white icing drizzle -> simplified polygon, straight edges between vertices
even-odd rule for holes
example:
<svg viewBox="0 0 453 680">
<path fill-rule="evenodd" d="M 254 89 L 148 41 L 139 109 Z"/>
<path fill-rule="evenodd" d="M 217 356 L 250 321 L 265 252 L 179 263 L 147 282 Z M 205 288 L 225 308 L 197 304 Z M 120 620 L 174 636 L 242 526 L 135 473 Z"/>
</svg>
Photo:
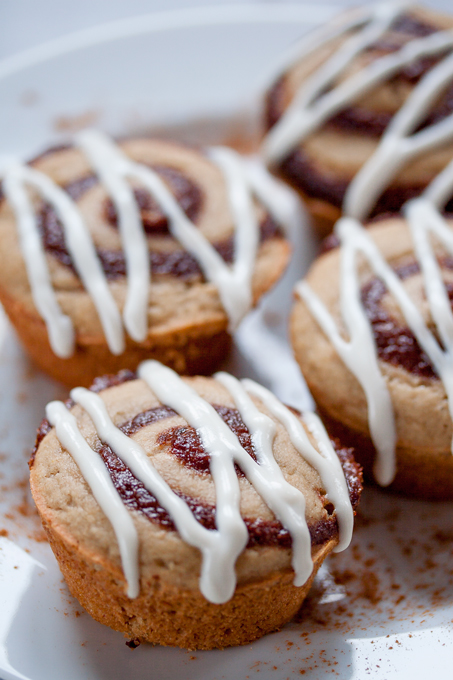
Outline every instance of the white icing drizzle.
<svg viewBox="0 0 453 680">
<path fill-rule="evenodd" d="M 410 299 L 396 296 L 408 324 L 420 345 L 429 357 L 446 391 L 450 415 L 453 421 L 453 316 L 450 301 L 442 279 L 442 274 L 429 237 L 430 233 L 438 239 L 449 254 L 453 256 L 453 233 L 442 216 L 427 199 L 423 197 L 409 202 L 405 206 L 404 211 L 410 227 L 416 255 L 420 264 L 426 294 L 431 314 L 442 344 L 439 343 L 434 334 L 429 330 L 420 314 L 415 314 L 409 303 Z"/>
<path fill-rule="evenodd" d="M 301 61 L 317 50 L 320 46 L 325 45 L 349 31 L 359 28 L 369 21 L 373 16 L 375 11 L 373 7 L 365 6 L 359 6 L 348 10 L 347 14 L 343 12 L 335 16 L 327 23 L 311 30 L 305 35 L 283 55 L 281 61 L 276 67 L 273 72 L 274 80 L 281 76 L 296 63 Z M 406 3 L 410 5 L 410 0 Z"/>
<path fill-rule="evenodd" d="M 425 190 L 422 195 L 426 199 L 439 209 L 444 208 L 449 199 L 450 199 L 453 192 L 453 160 L 446 167 L 443 171 L 436 176 Z"/>
<path fill-rule="evenodd" d="M 258 169 L 258 160 L 249 161 L 230 149 L 219 147 L 207 150 L 208 156 L 220 168 L 225 180 L 228 198 L 235 226 L 235 261 L 229 266 L 185 214 L 172 194 L 156 172 L 144 165 L 132 161 L 106 136 L 91 129 L 78 134 L 77 141 L 114 202 L 119 218 L 119 230 L 125 254 L 128 282 L 127 297 L 123 314 L 124 325 L 130 336 L 137 342 L 144 341 L 148 331 L 148 304 L 150 292 L 150 267 L 147 240 L 133 191 L 127 180 L 138 180 L 153 196 L 168 219 L 170 232 L 198 261 L 207 279 L 217 287 L 221 301 L 228 316 L 230 331 L 234 330 L 253 304 L 252 278 L 259 245 L 259 226 L 253 204 L 254 196 L 258 197 L 278 221 L 292 209 L 292 200 L 264 168 Z M 90 234 L 75 203 L 70 196 L 46 175 L 25 165 L 15 163 L 6 169 L 4 181 L 5 193 L 16 214 L 21 246 L 36 308 L 46 323 L 52 348 L 59 357 L 70 357 L 74 350 L 74 331 L 71 319 L 61 311 L 51 284 L 51 279 L 34 212 L 24 185 L 31 185 L 54 207 L 62 224 L 68 251 L 85 288 L 92 298 L 98 314 L 111 352 L 120 355 L 126 348 L 121 316 L 110 290 Z"/>
<path fill-rule="evenodd" d="M 242 448 L 237 437 L 213 408 L 173 371 L 155 361 L 148 361 L 140 364 L 138 373 L 161 402 L 176 411 L 196 430 L 210 458 L 210 468 L 216 492 L 216 530 L 206 530 L 196 519 L 184 501 L 174 493 L 157 471 L 141 446 L 114 425 L 100 396 L 84 388 L 74 388 L 70 397 L 84 409 L 92 420 L 100 440 L 108 444 L 168 512 L 183 540 L 200 550 L 203 558 L 200 579 L 200 590 L 209 601 L 222 604 L 233 596 L 236 584 L 235 562 L 247 544 L 248 533 L 240 512 L 240 488 L 235 466 L 236 462 L 261 497 L 292 536 L 294 579 L 295 585 L 303 585 L 312 573 L 311 542 L 305 515 L 305 501 L 302 493 L 286 481 L 274 457 L 272 447 L 277 427 L 271 418 L 260 412 L 247 393 L 256 394 L 289 432 L 291 440 L 302 455 L 319 470 L 332 502 L 338 501 L 338 518 L 341 550 L 350 540 L 352 515 L 346 483 L 339 480 L 339 463 L 320 421 L 309 415 L 307 422 L 322 450 L 322 456 L 316 453 L 297 419 L 269 393 L 251 381 L 241 383 L 228 374 L 220 373 L 216 377 L 228 390 L 250 432 L 258 463 Z M 47 417 L 55 426 L 58 439 L 74 458 L 100 506 L 111 522 L 117 535 L 125 574 L 130 592 L 139 593 L 135 587 L 138 571 L 136 538 L 128 544 L 132 523 L 124 524 L 124 505 L 118 513 L 118 495 L 99 455 L 92 450 L 79 431 L 75 419 L 61 402 L 52 402 L 47 409 Z M 327 471 L 327 464 L 335 468 L 331 476 Z M 104 484 L 106 476 L 110 484 Z"/>
<path fill-rule="evenodd" d="M 278 163 L 300 142 L 319 126 L 353 99 L 365 93 L 375 85 L 376 75 L 374 80 L 370 79 L 369 69 L 376 66 L 376 60 L 368 68 L 348 78 L 345 82 L 323 94 L 325 90 L 332 82 L 351 62 L 359 53 L 378 39 L 388 28 L 401 11 L 400 3 L 378 3 L 370 17 L 370 22 L 366 24 L 363 32 L 349 38 L 338 51 L 323 64 L 302 86 L 283 115 L 271 129 L 265 138 L 262 150 L 267 163 Z M 324 38 L 320 36 L 318 42 L 313 42 L 310 52 L 332 41 L 330 35 Z M 335 37 L 343 35 L 352 28 L 346 23 L 343 28 L 335 33 Z M 386 77 L 379 72 L 378 79 Z"/>
<path fill-rule="evenodd" d="M 373 334 L 369 321 L 364 312 L 360 298 L 360 283 L 357 270 L 357 255 L 362 252 L 378 275 L 383 271 L 397 278 L 384 261 L 377 248 L 358 222 L 350 218 L 342 218 L 336 223 L 335 230 L 341 241 L 340 304 L 341 314 L 349 340 L 344 339 L 337 328 L 334 320 L 322 302 L 304 281 L 297 284 L 296 291 L 306 303 L 310 311 L 332 343 L 342 360 L 360 383 L 366 395 L 368 406 L 368 421 L 371 437 L 377 452 L 374 468 L 375 477 L 379 484 L 385 486 L 391 483 L 395 474 L 395 459 L 394 454 L 396 435 L 392 402 L 384 379 L 379 368 Z"/>
<path fill-rule="evenodd" d="M 273 453 L 273 444 L 276 433 L 275 423 L 258 409 L 239 381 L 227 373 L 222 372 L 214 374 L 215 379 L 225 387 L 231 395 L 244 423 L 249 430 L 256 454 L 258 466 L 245 451 L 241 450 L 241 467 L 249 480 L 277 518 L 292 536 L 292 564 L 295 574 L 294 584 L 299 586 L 304 584 L 310 576 L 313 566 L 311 555 L 311 540 L 305 516 L 305 499 L 302 493 L 286 481 Z M 242 467 L 245 461 L 246 466 Z"/>
<path fill-rule="evenodd" d="M 32 206 L 23 184 L 22 168 L 18 166 L 12 166 L 4 180 L 3 187 L 5 194 L 16 213 L 18 233 L 34 303 L 40 315 L 45 321 L 52 349 L 57 356 L 64 358 L 69 356 L 73 353 L 74 345 L 74 332 L 71 319 L 63 313 L 59 305 L 52 287 L 50 277 L 40 236 L 36 227 Z"/>
<path fill-rule="evenodd" d="M 109 520 L 115 532 L 119 546 L 123 569 L 127 583 L 127 595 L 131 598 L 137 597 L 139 590 L 138 551 L 138 536 L 132 519 L 115 488 L 107 470 L 99 454 L 92 450 L 79 430 L 76 419 L 61 401 L 49 402 L 46 408 L 46 416 L 50 423 L 55 428 L 56 436 L 64 448 L 69 451 L 102 510 Z"/>
<path fill-rule="evenodd" d="M 347 39 L 339 49 L 303 84 L 284 114 L 268 133 L 263 145 L 263 153 L 267 162 L 273 164 L 281 162 L 298 144 L 335 114 L 370 91 L 403 68 L 421 57 L 440 54 L 453 48 L 453 31 L 439 31 L 426 37 L 413 39 L 395 52 L 379 58 L 335 87 L 331 87 L 333 82 L 346 68 L 358 54 L 371 45 L 388 29 L 408 3 L 386 2 L 376 4 L 361 31 Z M 453 78 L 453 55 L 449 55 L 423 77 L 389 125 L 375 152 L 359 171 L 349 186 L 345 196 L 343 210 L 346 215 L 361 219 L 367 215 L 376 200 L 404 164 L 418 155 L 453 139 L 453 113 L 439 122 L 416 133 L 410 134 L 424 118 L 430 107 Z M 307 53 L 329 43 L 332 36 L 320 34 L 317 39 L 311 40 Z M 359 28 L 363 22 L 359 18 L 354 26 L 346 22 L 342 28 L 333 30 L 334 37 L 346 34 L 351 28 Z"/>
<path fill-rule="evenodd" d="M 236 226 L 235 235 L 236 254 L 234 264 L 230 267 L 186 215 L 166 185 L 155 171 L 144 165 L 132 161 L 106 137 L 97 131 L 90 130 L 83 133 L 79 138 L 85 150 L 101 175 L 124 176 L 138 180 L 153 196 L 168 219 L 170 232 L 198 261 L 207 279 L 217 287 L 223 305 L 230 321 L 230 330 L 234 330 L 245 314 L 252 306 L 251 280 L 259 242 L 259 227 L 253 208 L 252 197 L 245 165 L 239 155 L 231 149 L 220 147 L 208 149 L 208 156 L 218 165 L 224 176 L 234 222 Z M 146 323 L 146 303 L 141 308 L 142 320 L 139 324 L 143 327 Z M 109 187 L 111 194 L 115 195 L 113 182 Z M 136 269 L 137 263 L 134 259 L 133 265 Z"/>
<path fill-rule="evenodd" d="M 296 292 L 301 297 L 345 364 L 361 384 L 367 398 L 369 430 L 377 452 L 374 470 L 376 480 L 384 486 L 392 482 L 396 471 L 395 460 L 396 435 L 393 408 L 386 382 L 380 371 L 372 329 L 361 302 L 357 257 L 360 252 L 368 261 L 372 269 L 396 300 L 407 324 L 431 362 L 445 389 L 450 414 L 453 420 L 453 316 L 450 302 L 429 234 L 433 234 L 449 254 L 453 256 L 453 232 L 430 199 L 431 195 L 440 202 L 448 200 L 447 189 L 453 190 L 453 165 L 450 165 L 420 198 L 407 202 L 404 211 L 413 240 L 415 253 L 420 265 L 431 316 L 442 345 L 426 324 L 420 312 L 397 275 L 385 260 L 366 229 L 354 218 L 341 218 L 334 227 L 341 243 L 340 300 L 341 316 L 350 340 L 343 338 L 327 308 L 305 281 L 296 285 Z"/>
<path fill-rule="evenodd" d="M 76 140 L 111 197 L 117 212 L 119 229 L 126 262 L 128 285 L 127 296 L 123 316 L 125 326 L 132 339 L 141 343 L 147 336 L 147 317 L 150 276 L 150 269 L 147 240 L 142 225 L 141 215 L 131 187 L 125 179 L 134 177 L 134 165 L 107 136 L 88 130 L 79 134 Z"/>
<path fill-rule="evenodd" d="M 202 265 L 211 280 L 216 284 L 224 306 L 230 320 L 230 329 L 234 330 L 253 303 L 251 282 L 252 284 L 253 266 L 255 261 L 259 243 L 259 224 L 254 210 L 253 199 L 247 166 L 236 152 L 225 147 L 215 147 L 208 150 L 208 156 L 220 169 L 224 175 L 234 221 L 237 226 L 235 233 L 235 241 L 236 257 L 232 268 L 228 267 L 221 257 L 216 264 L 217 254 L 211 246 L 210 261 L 206 258 L 206 264 L 201 260 Z"/>
<path fill-rule="evenodd" d="M 239 485 L 234 463 L 238 463 L 250 482 L 277 516 L 284 514 L 286 522 L 292 520 L 292 536 L 295 543 L 293 557 L 297 552 L 297 560 L 292 560 L 295 572 L 295 585 L 301 585 L 306 582 L 312 570 L 311 552 L 307 555 L 307 544 L 310 540 L 307 525 L 290 517 L 293 513 L 304 519 L 305 505 L 303 496 L 296 488 L 290 491 L 285 487 L 286 499 L 282 498 L 282 484 L 276 475 L 276 466 L 269 461 L 269 441 L 274 435 L 273 424 L 263 417 L 265 431 L 257 441 L 258 434 L 256 420 L 252 424 L 252 434 L 256 434 L 254 442 L 259 446 L 259 465 L 254 461 L 239 443 L 238 439 L 211 405 L 204 400 L 173 371 L 154 361 L 141 363 L 138 374 L 149 386 L 161 402 L 176 410 L 198 433 L 205 449 L 210 454 L 210 468 L 216 492 L 216 523 L 219 533 L 223 535 L 222 545 L 229 551 L 223 556 L 224 567 L 229 566 L 224 578 L 228 579 L 230 598 L 234 590 L 235 582 L 234 565 L 238 556 L 247 543 L 240 544 L 238 538 L 245 528 L 239 509 Z M 236 404 L 240 386 L 231 375 L 225 377 L 230 380 L 228 389 L 236 383 L 236 394 L 231 394 Z M 267 439 L 267 452 L 263 449 Z M 289 499 L 292 506 L 287 507 Z"/>
<path fill-rule="evenodd" d="M 302 414 L 302 419 L 315 439 L 319 448 L 319 453 L 311 443 L 298 417 L 275 397 L 270 391 L 250 379 L 246 379 L 241 382 L 247 392 L 258 398 L 287 431 L 294 447 L 309 464 L 317 470 L 325 487 L 327 495 L 335 507 L 339 530 L 339 542 L 334 551 L 340 552 L 349 546 L 352 536 L 354 517 L 347 485 L 341 464 L 328 435 L 321 421 L 316 414 L 309 412 Z"/>
<path fill-rule="evenodd" d="M 296 195 L 284 182 L 276 180 L 267 170 L 258 156 L 251 156 L 243 159 L 245 169 L 250 188 L 261 204 L 265 207 L 268 212 L 285 231 L 286 235 L 293 240 L 295 235 L 292 232 L 296 229 L 300 232 L 300 218 L 298 214 L 300 203 Z"/>
<path fill-rule="evenodd" d="M 88 231 L 75 204 L 66 193 L 47 176 L 25 165 L 13 164 L 6 173 L 3 184 L 5 195 L 16 213 L 19 238 L 25 262 L 33 299 L 37 309 L 47 326 L 51 346 L 56 355 L 65 358 L 71 356 L 74 350 L 74 331 L 71 319 L 62 312 L 53 289 L 44 251 L 32 204 L 26 190 L 27 185 L 38 191 L 43 198 L 53 206 L 62 224 L 68 250 L 84 286 L 92 298 L 104 330 L 110 351 L 114 354 L 120 354 L 124 348 L 124 340 L 120 316 L 106 281 Z"/>
<path fill-rule="evenodd" d="M 453 113 L 439 122 L 416 132 L 412 132 L 423 120 L 430 108 L 453 77 L 453 53 L 425 75 L 401 108 L 395 115 L 381 139 L 377 149 L 356 175 L 348 187 L 344 200 L 343 209 L 345 214 L 361 220 L 366 218 L 378 198 L 403 166 L 418 155 L 453 140 Z M 442 43 L 442 34 L 433 34 L 433 42 L 436 37 Z M 450 38 L 447 42 L 453 46 L 453 34 Z"/>
<path fill-rule="evenodd" d="M 202 570 L 200 580 L 200 590 L 207 599 L 215 603 L 225 602 L 232 597 L 235 587 L 234 563 L 248 541 L 247 530 L 239 512 L 239 487 L 234 467 L 225 471 L 222 488 L 216 491 L 223 492 L 222 497 L 217 496 L 216 531 L 207 530 L 197 521 L 185 502 L 175 494 L 153 466 L 142 447 L 115 427 L 110 418 L 101 397 L 83 388 L 77 388 L 71 392 L 72 398 L 83 406 L 92 419 L 100 438 L 107 443 L 170 514 L 183 540 L 201 550 L 203 557 Z M 204 406 L 213 409 L 192 390 L 182 383 Z M 170 378 L 174 378 L 170 369 L 166 369 Z"/>
</svg>

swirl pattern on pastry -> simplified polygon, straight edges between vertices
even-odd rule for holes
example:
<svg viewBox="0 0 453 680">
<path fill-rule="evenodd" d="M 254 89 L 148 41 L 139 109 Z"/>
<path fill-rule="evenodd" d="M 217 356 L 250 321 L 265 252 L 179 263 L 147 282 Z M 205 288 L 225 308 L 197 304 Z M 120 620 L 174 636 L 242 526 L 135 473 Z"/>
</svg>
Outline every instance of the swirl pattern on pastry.
<svg viewBox="0 0 453 680">
<path fill-rule="evenodd" d="M 101 133 L 89 131 L 80 134 L 77 141 L 98 176 L 85 176 L 78 186 L 66 191 L 43 173 L 31 167 L 16 164 L 7 170 L 3 183 L 3 192 L 16 213 L 19 235 L 35 304 L 48 328 L 50 342 L 55 354 L 64 358 L 72 355 L 75 339 L 71 319 L 61 311 L 52 287 L 34 207 L 25 187 L 30 187 L 44 199 L 46 204 L 38 217 L 44 228 L 45 245 L 67 264 L 72 265 L 93 301 L 111 352 L 120 355 L 125 347 L 124 327 L 132 339 L 139 343 L 146 337 L 150 282 L 153 258 L 148 255 L 147 233 L 156 226 L 159 234 L 167 228 L 182 245 L 188 257 L 179 255 L 173 250 L 167 258 L 160 252 L 154 255 L 154 264 L 163 270 L 202 273 L 216 286 L 233 330 L 252 303 L 251 281 L 260 240 L 260 226 L 254 205 L 255 197 L 269 212 L 282 215 L 282 191 L 268 176 L 263 180 L 264 171 L 257 169 L 253 161 L 243 160 L 233 151 L 224 148 L 210 149 L 207 154 L 223 175 L 236 228 L 233 242 L 215 248 L 196 227 L 188 215 L 196 216 L 199 201 L 190 186 L 182 186 L 182 195 L 174 197 L 167 184 L 178 185 L 178 177 L 173 174 L 171 179 L 144 164 L 133 161 Z M 124 251 L 123 260 L 112 259 L 110 251 L 96 249 L 71 193 L 79 197 L 98 180 L 105 186 L 112 202 L 105 207 L 109 223 L 118 226 Z M 122 316 L 109 289 L 104 269 L 120 274 L 126 269 L 128 279 L 127 292 Z M 223 247 L 227 254 L 234 252 L 230 266 L 221 255 Z M 58 227 L 63 231 L 64 249 L 58 234 Z M 129 184 L 130 179 L 140 184 L 141 190 Z M 53 221 L 53 230 L 48 228 Z"/>
<path fill-rule="evenodd" d="M 420 270 L 433 328 L 427 322 L 402 283 L 404 275 L 391 267 L 377 247 L 369 233 L 357 220 L 345 217 L 338 221 L 335 230 L 340 243 L 341 274 L 340 285 L 340 299 L 341 319 L 349 339 L 345 339 L 327 308 L 306 282 L 297 283 L 296 292 L 301 297 L 342 360 L 359 382 L 366 396 L 368 407 L 368 421 L 371 438 L 378 454 L 375 462 L 374 473 L 377 481 L 385 486 L 392 482 L 396 473 L 395 452 L 396 434 L 393 407 L 388 388 L 378 364 L 379 339 L 373 332 L 373 309 L 366 305 L 370 289 L 361 290 L 359 272 L 360 256 L 364 257 L 375 275 L 395 301 L 417 346 L 426 356 L 428 364 L 441 381 L 447 395 L 450 417 L 453 417 L 453 318 L 449 285 L 443 281 L 442 268 L 445 263 L 444 256 L 440 257 L 433 240 L 440 244 L 449 259 L 453 254 L 453 233 L 439 209 L 450 199 L 453 188 L 453 162 L 432 183 L 421 197 L 408 202 L 403 209 L 411 235 L 416 262 L 410 263 L 408 274 L 414 274 L 414 266 Z M 419 353 L 415 358 L 418 363 L 422 358 Z"/>
<path fill-rule="evenodd" d="M 381 196 L 385 197 L 383 210 L 402 204 L 386 194 L 386 190 L 402 168 L 422 154 L 435 150 L 453 139 L 453 114 L 451 108 L 451 96 L 453 31 L 442 31 L 415 21 L 405 13 L 407 3 L 384 2 L 372 7 L 353 11 L 308 37 L 292 60 L 291 65 L 324 49 L 334 52 L 315 69 L 301 87 L 282 115 L 275 101 L 268 115 L 271 128 L 264 141 L 263 152 L 268 164 L 278 165 L 310 195 L 337 205 L 343 202 L 343 213 L 364 220 Z M 302 148 L 295 152 L 295 148 L 323 125 L 353 129 L 367 135 L 382 135 L 377 147 L 363 163 L 352 181 L 333 180 L 329 172 L 317 181 L 309 179 L 313 169 Z M 379 86 L 395 76 L 415 82 L 415 86 L 402 102 L 396 114 L 387 111 L 384 96 L 382 113 L 360 107 L 360 102 Z M 425 187 L 397 187 L 416 194 Z M 358 71 L 355 63 L 358 59 L 363 62 Z M 385 40 L 390 29 L 391 40 Z M 412 197 L 407 193 L 402 200 Z"/>
<path fill-rule="evenodd" d="M 111 420 L 102 398 L 94 392 L 79 387 L 71 391 L 71 398 L 84 409 L 94 424 L 99 440 L 115 454 L 165 511 L 185 542 L 200 549 L 203 559 L 200 580 L 200 590 L 209 601 L 220 603 L 231 598 L 235 588 L 235 562 L 249 541 L 249 530 L 260 532 L 260 526 L 246 523 L 239 512 L 240 488 L 235 462 L 282 525 L 290 533 L 293 555 L 292 561 L 296 585 L 302 585 L 309 578 L 312 568 L 310 534 L 305 517 L 304 495 L 287 481 L 275 459 L 272 449 L 276 422 L 285 428 L 296 451 L 318 471 L 330 503 L 334 506 L 339 528 L 339 543 L 336 549 L 344 549 L 350 541 L 353 515 L 348 489 L 340 462 L 320 421 L 313 413 L 302 418 L 320 450 L 315 449 L 298 417 L 266 390 L 250 380 L 240 382 L 228 374 L 216 374 L 216 380 L 227 389 L 250 435 L 256 460 L 244 449 L 235 433 L 216 410 L 174 372 L 154 361 L 142 363 L 138 373 L 162 404 L 158 413 L 138 416 L 141 423 L 154 418 L 168 418 L 174 413 L 180 414 L 197 433 L 210 459 L 210 470 L 215 488 L 215 526 L 198 521 L 193 505 L 184 496 L 173 491 L 150 461 L 140 444 L 129 436 L 139 424 L 128 423 L 116 428 Z M 47 406 L 47 418 L 55 428 L 57 438 L 75 460 L 100 506 L 111 522 L 118 540 L 129 597 L 138 595 L 137 539 L 135 531 L 126 520 L 127 510 L 104 462 L 109 453 L 94 450 L 82 436 L 74 417 L 62 402 L 53 402 Z M 272 416 L 265 415 L 259 408 L 260 401 Z M 117 510 L 120 501 L 123 510 Z"/>
</svg>

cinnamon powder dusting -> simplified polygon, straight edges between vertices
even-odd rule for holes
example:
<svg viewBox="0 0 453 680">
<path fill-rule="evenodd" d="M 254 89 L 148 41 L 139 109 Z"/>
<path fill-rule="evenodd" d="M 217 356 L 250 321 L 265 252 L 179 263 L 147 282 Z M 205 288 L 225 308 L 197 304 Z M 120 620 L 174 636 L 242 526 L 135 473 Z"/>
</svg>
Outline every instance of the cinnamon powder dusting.
<svg viewBox="0 0 453 680">
<path fill-rule="evenodd" d="M 418 636 L 434 628 L 437 616 L 450 607 L 453 600 L 453 532 L 451 528 L 451 503 L 429 503 L 409 500 L 392 495 L 376 488 L 365 490 L 358 512 L 352 546 L 343 553 L 332 554 L 322 567 L 308 596 L 293 623 L 284 628 L 279 640 L 284 636 L 286 651 L 280 644 L 275 647 L 274 664 L 283 677 L 301 674 L 313 679 L 328 673 L 340 678 L 348 677 L 355 660 L 366 649 L 369 656 L 361 657 L 359 667 L 367 666 L 367 676 L 382 678 L 381 669 L 388 669 L 392 653 L 409 653 Z M 446 623 L 441 624 L 453 631 L 453 621 Z M 287 652 L 291 641 L 290 656 Z"/>
</svg>

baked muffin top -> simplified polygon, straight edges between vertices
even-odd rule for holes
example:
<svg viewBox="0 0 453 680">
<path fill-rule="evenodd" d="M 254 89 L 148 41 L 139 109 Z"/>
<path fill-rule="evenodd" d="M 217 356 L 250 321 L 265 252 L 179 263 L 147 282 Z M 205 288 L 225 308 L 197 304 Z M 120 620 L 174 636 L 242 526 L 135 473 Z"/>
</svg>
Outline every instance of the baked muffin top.
<svg viewBox="0 0 453 680">
<path fill-rule="evenodd" d="M 380 138 L 394 126 L 395 114 L 410 102 L 409 118 L 423 101 L 423 109 L 405 134 L 415 133 L 444 121 L 453 111 L 451 68 L 447 63 L 453 46 L 452 37 L 453 17 L 423 8 L 377 3 L 376 5 L 349 10 L 333 20 L 318 34 L 309 35 L 301 47 L 301 55 L 277 80 L 266 97 L 266 128 L 271 131 L 264 144 L 264 152 L 271 162 L 278 165 L 284 177 L 311 196 L 325 200 L 341 208 L 350 182 L 376 152 Z M 433 176 L 439 172 L 453 156 L 453 147 L 449 138 L 443 138 L 395 168 L 389 164 L 382 190 L 366 213 L 355 214 L 346 197 L 346 212 L 360 218 L 373 214 L 398 209 L 404 201 L 420 193 Z M 445 70 L 443 84 L 429 94 L 429 76 L 436 68 Z M 291 108 L 300 112 L 299 122 L 295 120 L 294 133 L 288 132 Z M 416 99 L 415 94 L 422 86 L 426 94 Z M 355 90 L 354 79 L 362 79 L 362 85 Z M 282 132 L 286 125 L 287 135 L 276 135 L 279 126 Z M 394 142 L 393 158 L 399 154 Z M 382 76 L 376 75 L 382 66 Z M 394 66 L 401 57 L 401 64 Z"/>
<path fill-rule="evenodd" d="M 238 584 L 257 581 L 278 570 L 287 570 L 303 563 L 301 553 L 315 551 L 331 539 L 347 545 L 352 527 L 352 511 L 349 496 L 355 508 L 360 492 L 360 473 L 350 451 L 336 447 L 346 475 L 349 491 L 332 445 L 319 420 L 312 413 L 304 419 L 250 381 L 243 384 L 226 374 L 218 374 L 216 378 L 181 378 L 156 362 L 144 362 L 139 369 L 141 379 L 128 372 L 95 382 L 91 391 L 76 389 L 70 395 L 81 403 L 58 404 L 59 413 L 72 414 L 83 438 L 103 463 L 115 488 L 133 520 L 139 543 L 140 578 L 143 584 L 155 574 L 175 584 L 196 589 L 202 565 L 200 549 L 181 537 L 181 527 L 168 499 L 159 501 L 120 457 L 121 453 L 102 439 L 81 399 L 99 399 L 104 404 L 112 421 L 128 438 L 142 447 L 146 458 L 178 498 L 183 500 L 197 521 L 199 531 L 203 526 L 213 541 L 216 528 L 222 530 L 225 507 L 231 523 L 235 512 L 236 487 L 241 541 L 232 560 Z M 51 405 L 47 412 L 57 429 L 44 420 L 39 432 L 36 448 L 30 463 L 32 492 L 41 515 L 65 541 L 100 564 L 108 563 L 121 580 L 121 556 L 114 529 L 101 508 L 73 456 L 61 443 L 61 429 Z M 237 452 L 227 465 L 229 472 L 219 472 L 217 453 L 208 452 L 217 436 L 189 423 L 178 411 L 193 407 L 198 415 L 213 407 L 214 418 L 221 437 L 232 437 Z M 190 399 L 178 408 L 170 406 L 175 388 L 182 393 L 189 388 Z M 250 404 L 258 409 L 260 425 L 248 420 Z M 232 538 L 227 527 L 218 550 L 223 551 Z M 267 440 L 272 462 L 265 463 L 262 452 Z M 308 542 L 302 551 L 301 544 L 306 525 Z M 296 530 L 289 519 L 291 512 L 298 517 Z M 225 498 L 225 479 L 231 487 Z M 276 402 L 285 416 L 274 411 Z M 221 433 L 226 424 L 229 434 Z M 294 432 L 302 428 L 295 440 Z M 272 434 L 265 434 L 270 426 Z"/>
<path fill-rule="evenodd" d="M 173 143 L 150 139 L 127 140 L 117 146 L 98 133 L 86 133 L 80 145 L 52 149 L 31 162 L 30 168 L 12 168 L 3 183 L 3 199 L 0 204 L 0 285 L 8 297 L 19 299 L 28 314 L 38 307 L 43 316 L 39 301 L 53 293 L 61 314 L 69 317 L 79 343 L 97 342 L 104 332 L 113 352 L 119 354 L 124 343 L 121 314 L 128 333 L 138 342 L 149 334 L 161 336 L 198 323 L 223 323 L 234 327 L 250 305 L 278 279 L 288 259 L 289 247 L 277 222 L 263 206 L 247 177 L 245 165 L 237 154 L 224 149 L 215 151 L 233 164 L 232 180 L 212 151 L 210 157 L 194 149 Z M 50 292 L 30 288 L 30 269 L 36 266 L 41 247 L 44 251 L 42 269 L 48 269 Z M 28 219 L 27 209 L 36 225 L 33 234 L 36 242 L 26 266 L 24 259 L 25 238 L 18 227 Z M 164 193 L 165 206 L 134 172 L 151 174 Z M 74 261 L 73 243 L 83 230 L 83 224 L 86 230 L 85 243 L 79 243 L 79 262 Z M 196 232 L 181 239 L 174 226 L 177 220 Z M 92 290 L 81 274 L 83 266 L 88 266 Z M 230 199 L 239 183 L 240 205 Z M 71 350 L 63 344 L 56 353 L 69 355 Z M 234 299 L 238 289 L 243 291 L 248 300 Z M 67 224 L 72 221 L 74 235 L 71 239 Z M 224 275 L 223 289 L 218 274 L 221 269 Z M 99 297 L 95 304 L 93 291 L 97 287 Z M 32 200 L 27 208 L 27 194 Z"/>
<path fill-rule="evenodd" d="M 450 451 L 453 432 L 449 405 L 450 385 L 448 370 L 450 340 L 447 333 L 453 292 L 453 266 L 451 252 L 453 220 L 445 220 L 426 199 L 415 199 L 407 208 L 408 219 L 397 217 L 384 218 L 364 228 L 354 220 L 343 217 L 336 225 L 336 246 L 321 255 L 312 266 L 304 282 L 296 287 L 298 294 L 292 315 L 292 340 L 296 356 L 318 403 L 327 409 L 331 416 L 356 431 L 369 435 L 380 453 L 382 468 L 377 471 L 377 480 L 384 484 L 390 483 L 394 473 L 394 444 L 416 451 L 439 453 Z"/>
</svg>

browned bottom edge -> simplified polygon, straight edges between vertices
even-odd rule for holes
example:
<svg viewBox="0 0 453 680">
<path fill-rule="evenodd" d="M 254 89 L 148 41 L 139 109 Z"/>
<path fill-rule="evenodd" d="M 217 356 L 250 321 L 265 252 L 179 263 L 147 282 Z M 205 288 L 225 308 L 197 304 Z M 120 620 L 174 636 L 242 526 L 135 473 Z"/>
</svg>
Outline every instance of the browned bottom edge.
<svg viewBox="0 0 453 680">
<path fill-rule="evenodd" d="M 278 630 L 296 614 L 309 590 L 319 567 L 337 541 L 331 540 L 319 549 L 314 560 L 314 569 L 309 579 L 303 587 L 293 586 L 294 573 L 290 571 L 274 574 L 259 582 L 239 586 L 232 599 L 221 605 L 212 604 L 204 598 L 200 592 L 181 588 L 160 579 L 157 575 L 148 582 L 142 582 L 139 597 L 129 600 L 124 591 L 124 580 L 104 567 L 86 560 L 78 551 L 70 546 L 44 521 L 44 525 L 53 551 L 72 594 L 95 620 L 123 633 L 127 638 L 169 646 L 176 646 L 191 650 L 204 650 L 247 644 L 270 632 Z"/>
<path fill-rule="evenodd" d="M 3 290 L 1 297 L 7 314 L 26 352 L 38 367 L 52 378 L 64 384 L 68 387 L 80 386 L 89 386 L 97 376 L 105 374 L 115 374 L 124 369 L 135 370 L 140 362 L 149 359 L 158 360 L 181 374 L 194 375 L 199 374 L 208 375 L 217 369 L 230 352 L 232 343 L 231 335 L 219 323 L 200 327 L 188 328 L 155 338 L 150 337 L 142 344 L 136 344 L 128 338 L 125 351 L 120 355 L 116 356 L 111 353 L 104 338 L 89 344 L 77 344 L 73 356 L 67 359 L 62 359 L 55 355 L 50 346 L 46 326 L 40 318 L 27 315 L 20 304 L 6 297 Z"/>
<path fill-rule="evenodd" d="M 453 500 L 453 456 L 450 450 L 441 453 L 435 452 L 412 450 L 399 445 L 396 449 L 396 459 L 397 469 L 394 481 L 386 489 L 409 497 L 433 501 Z M 330 435 L 338 438 L 344 446 L 354 447 L 354 457 L 363 467 L 365 481 L 369 484 L 377 485 L 373 475 L 373 465 L 376 455 L 376 451 L 370 437 L 347 426 L 330 416 L 328 412 L 317 403 L 318 411 Z"/>
</svg>

